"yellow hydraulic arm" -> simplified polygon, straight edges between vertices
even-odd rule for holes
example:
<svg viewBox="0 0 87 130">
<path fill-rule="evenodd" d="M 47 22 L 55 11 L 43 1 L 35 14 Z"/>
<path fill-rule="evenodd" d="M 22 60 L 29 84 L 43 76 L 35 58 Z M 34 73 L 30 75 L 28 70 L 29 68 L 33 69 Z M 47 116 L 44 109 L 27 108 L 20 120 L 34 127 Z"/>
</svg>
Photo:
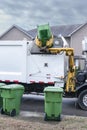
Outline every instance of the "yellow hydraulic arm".
<svg viewBox="0 0 87 130">
<path fill-rule="evenodd" d="M 67 92 L 75 92 L 75 71 L 74 58 L 74 52 L 73 48 L 49 48 L 48 51 L 53 54 L 57 54 L 61 52 L 65 52 L 66 56 L 70 57 L 69 58 L 69 68 L 67 77 L 66 81 L 66 85 L 65 90 Z"/>
</svg>

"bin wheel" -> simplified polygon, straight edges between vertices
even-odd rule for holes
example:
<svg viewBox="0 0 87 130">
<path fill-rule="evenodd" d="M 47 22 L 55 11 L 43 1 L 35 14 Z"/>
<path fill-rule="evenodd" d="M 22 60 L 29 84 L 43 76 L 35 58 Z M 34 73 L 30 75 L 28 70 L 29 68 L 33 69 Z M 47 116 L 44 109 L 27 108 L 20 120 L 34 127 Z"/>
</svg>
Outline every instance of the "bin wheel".
<svg viewBox="0 0 87 130">
<path fill-rule="evenodd" d="M 3 114 L 5 113 L 2 107 L 0 111 L 2 115 Z"/>
<path fill-rule="evenodd" d="M 14 109 L 10 112 L 10 116 L 13 117 L 16 115 L 16 110 Z"/>
<path fill-rule="evenodd" d="M 57 118 L 57 121 L 61 121 L 61 116 L 60 114 Z"/>
<path fill-rule="evenodd" d="M 47 121 L 47 114 L 45 113 L 44 117 L 44 121 Z"/>
</svg>

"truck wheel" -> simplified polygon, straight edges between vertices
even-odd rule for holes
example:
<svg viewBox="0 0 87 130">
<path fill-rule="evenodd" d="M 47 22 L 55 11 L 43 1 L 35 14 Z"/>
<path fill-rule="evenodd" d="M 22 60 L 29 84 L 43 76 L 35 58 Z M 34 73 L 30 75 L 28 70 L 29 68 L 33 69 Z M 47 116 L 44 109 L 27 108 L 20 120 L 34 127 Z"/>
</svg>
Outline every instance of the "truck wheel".
<svg viewBox="0 0 87 130">
<path fill-rule="evenodd" d="M 87 112 L 87 90 L 82 91 L 79 95 L 78 99 L 78 103 L 81 109 L 86 110 Z"/>
</svg>

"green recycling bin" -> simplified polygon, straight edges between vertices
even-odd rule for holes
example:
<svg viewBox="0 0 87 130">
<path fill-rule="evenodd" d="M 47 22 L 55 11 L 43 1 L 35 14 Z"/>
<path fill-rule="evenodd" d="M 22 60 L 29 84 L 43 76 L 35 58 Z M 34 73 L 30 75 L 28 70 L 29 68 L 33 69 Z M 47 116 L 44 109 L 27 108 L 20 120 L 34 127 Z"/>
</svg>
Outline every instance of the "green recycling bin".
<svg viewBox="0 0 87 130">
<path fill-rule="evenodd" d="M 44 119 L 45 121 L 48 120 L 55 120 L 60 121 L 61 119 L 62 105 L 62 101 L 63 89 L 58 87 L 53 87 L 55 86 L 49 87 L 49 86 L 44 89 L 45 99 L 45 115 Z"/>
<path fill-rule="evenodd" d="M 0 90 L 0 109 L 3 105 L 3 98 L 1 96 L 1 88 Z M 5 86 L 5 83 L 0 83 L 0 87 Z"/>
<path fill-rule="evenodd" d="M 3 106 L 1 110 L 1 114 L 7 114 L 11 116 L 15 116 L 19 114 L 20 110 L 20 108 L 21 98 L 24 92 L 24 86 L 17 84 L 13 84 L 9 85 L 6 85 L 1 87 L 1 96 L 3 99 Z"/>
</svg>

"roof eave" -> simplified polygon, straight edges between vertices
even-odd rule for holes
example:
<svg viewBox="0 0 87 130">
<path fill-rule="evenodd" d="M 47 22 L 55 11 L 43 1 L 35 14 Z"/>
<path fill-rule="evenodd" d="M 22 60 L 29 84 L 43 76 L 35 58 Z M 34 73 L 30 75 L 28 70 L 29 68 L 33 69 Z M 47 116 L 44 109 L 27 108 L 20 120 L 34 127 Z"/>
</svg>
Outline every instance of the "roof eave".
<svg viewBox="0 0 87 130">
<path fill-rule="evenodd" d="M 83 23 L 85 24 L 82 24 L 73 31 L 73 32 L 68 35 L 70 37 L 77 31 L 85 25 L 87 24 L 87 23 Z"/>
<path fill-rule="evenodd" d="M 32 39 L 34 38 L 26 32 L 18 26 L 16 25 L 12 25 L 7 31 L 3 33 L 0 37 L 1 38 L 13 28 L 15 27 L 16 28 L 19 30 Z"/>
</svg>

